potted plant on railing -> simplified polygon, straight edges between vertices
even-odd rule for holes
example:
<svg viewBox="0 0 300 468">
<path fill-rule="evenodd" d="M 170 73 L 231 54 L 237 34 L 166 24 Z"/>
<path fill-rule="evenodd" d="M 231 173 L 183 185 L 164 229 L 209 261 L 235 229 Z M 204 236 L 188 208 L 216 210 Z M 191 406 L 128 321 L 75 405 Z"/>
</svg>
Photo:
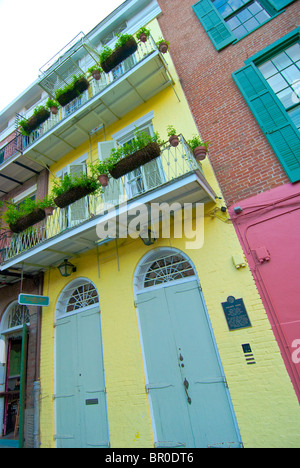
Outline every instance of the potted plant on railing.
<svg viewBox="0 0 300 468">
<path fill-rule="evenodd" d="M 52 216 L 56 205 L 55 204 L 53 198 L 53 197 L 48 195 L 38 203 L 39 207 L 45 211 L 46 216 Z"/>
<path fill-rule="evenodd" d="M 100 80 L 101 75 L 103 71 L 101 67 L 98 65 L 94 65 L 94 66 L 89 68 L 88 71 L 88 72 L 96 81 Z"/>
<path fill-rule="evenodd" d="M 109 170 L 113 168 L 113 164 L 111 163 L 110 162 L 108 157 L 107 159 L 103 161 L 99 161 L 98 163 L 94 164 L 89 164 L 89 167 L 93 176 L 97 178 L 100 183 L 102 187 L 107 187 L 109 182 Z"/>
<path fill-rule="evenodd" d="M 10 202 L 6 202 L 7 208 L 3 216 L 4 221 L 9 225 L 10 229 L 13 233 L 20 233 L 24 231 L 30 227 L 44 220 L 46 216 L 44 209 L 40 207 L 39 203 L 27 197 L 21 204 L 17 206 L 16 204 Z"/>
<path fill-rule="evenodd" d="M 150 30 L 142 26 L 136 34 L 137 39 L 144 43 L 147 41 L 150 35 Z"/>
<path fill-rule="evenodd" d="M 160 151 L 159 136 L 156 132 L 153 137 L 142 131 L 137 131 L 133 140 L 129 143 L 117 149 L 113 148 L 107 161 L 110 166 L 109 172 L 113 178 L 117 179 L 126 174 L 151 161 L 160 156 L 161 150 Z"/>
<path fill-rule="evenodd" d="M 137 51 L 137 43 L 135 39 L 132 35 L 128 34 L 123 35 L 117 35 L 118 39 L 113 50 L 106 46 L 101 52 L 99 57 L 101 66 L 104 72 L 108 73 L 117 66 Z"/>
<path fill-rule="evenodd" d="M 58 113 L 59 105 L 56 101 L 50 98 L 49 97 L 46 103 L 46 106 L 54 116 L 55 115 Z"/>
<path fill-rule="evenodd" d="M 50 112 L 42 105 L 34 109 L 33 114 L 29 119 L 22 119 L 18 122 L 21 127 L 21 131 L 23 135 L 30 135 L 30 133 L 36 129 L 44 122 L 50 117 Z"/>
<path fill-rule="evenodd" d="M 100 183 L 92 177 L 82 173 L 80 176 L 67 174 L 61 179 L 55 179 L 51 194 L 53 198 L 55 205 L 60 208 L 64 208 L 73 203 L 88 195 L 97 193 L 95 192 L 102 188 L 101 187 Z"/>
<path fill-rule="evenodd" d="M 156 43 L 157 46 L 160 52 L 163 54 L 167 53 L 169 49 L 170 42 L 165 40 L 166 39 L 160 38 Z"/>
<path fill-rule="evenodd" d="M 167 128 L 167 133 L 169 138 L 169 142 L 171 146 L 176 147 L 179 145 L 179 138 L 175 129 L 172 125 L 169 125 Z"/>
<path fill-rule="evenodd" d="M 209 141 L 203 142 L 199 136 L 195 135 L 194 135 L 192 139 L 187 141 L 194 154 L 194 156 L 197 161 L 198 162 L 204 160 L 206 156 L 206 154 L 208 150 Z"/>
<path fill-rule="evenodd" d="M 88 89 L 89 83 L 87 79 L 82 75 L 76 76 L 74 75 L 71 83 L 62 88 L 55 91 L 55 98 L 58 103 L 63 107 L 76 98 L 81 95 L 84 91 Z"/>
</svg>

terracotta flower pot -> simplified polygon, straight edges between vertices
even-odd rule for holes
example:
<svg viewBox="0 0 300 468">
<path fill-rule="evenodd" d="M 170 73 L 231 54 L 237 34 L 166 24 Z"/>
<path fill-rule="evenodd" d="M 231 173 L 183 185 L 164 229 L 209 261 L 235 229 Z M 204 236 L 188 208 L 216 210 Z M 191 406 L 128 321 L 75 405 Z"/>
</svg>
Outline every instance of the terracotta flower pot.
<svg viewBox="0 0 300 468">
<path fill-rule="evenodd" d="M 48 208 L 44 208 L 44 210 L 46 214 L 46 216 L 51 216 L 53 215 L 54 207 L 46 207 Z"/>
<path fill-rule="evenodd" d="M 145 33 L 141 33 L 139 37 L 140 41 L 144 43 L 147 41 L 147 35 Z"/>
<path fill-rule="evenodd" d="M 179 144 L 179 137 L 176 135 L 171 135 L 169 139 L 169 142 L 172 147 L 177 147 Z"/>
<path fill-rule="evenodd" d="M 98 70 L 93 70 L 92 75 L 94 79 L 98 81 L 100 79 L 101 75 L 100 71 Z"/>
<path fill-rule="evenodd" d="M 201 161 L 205 159 L 206 157 L 207 150 L 205 146 L 199 146 L 194 149 L 194 154 L 195 158 L 197 161 Z"/>
<path fill-rule="evenodd" d="M 163 54 L 167 53 L 168 51 L 168 47 L 167 43 L 163 42 L 159 44 L 159 51 Z"/>
<path fill-rule="evenodd" d="M 52 106 L 51 105 L 50 110 L 53 115 L 56 115 L 58 112 L 58 108 L 54 106 Z"/>
<path fill-rule="evenodd" d="M 109 179 L 108 181 L 108 176 L 105 174 L 100 174 L 98 178 L 99 181 L 102 186 L 103 187 L 107 187 L 108 185 Z"/>
</svg>

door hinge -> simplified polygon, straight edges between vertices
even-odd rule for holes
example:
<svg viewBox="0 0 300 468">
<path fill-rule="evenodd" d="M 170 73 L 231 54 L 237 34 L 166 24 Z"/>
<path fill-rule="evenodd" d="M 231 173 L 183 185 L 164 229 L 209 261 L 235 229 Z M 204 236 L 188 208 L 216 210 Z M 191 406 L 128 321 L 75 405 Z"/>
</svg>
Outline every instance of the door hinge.
<svg viewBox="0 0 300 468">
<path fill-rule="evenodd" d="M 149 393 L 150 390 L 155 389 L 161 389 L 175 386 L 173 384 L 163 383 L 161 384 L 156 384 L 158 385 L 152 384 L 148 384 L 145 386 L 146 392 L 147 393 Z"/>
</svg>

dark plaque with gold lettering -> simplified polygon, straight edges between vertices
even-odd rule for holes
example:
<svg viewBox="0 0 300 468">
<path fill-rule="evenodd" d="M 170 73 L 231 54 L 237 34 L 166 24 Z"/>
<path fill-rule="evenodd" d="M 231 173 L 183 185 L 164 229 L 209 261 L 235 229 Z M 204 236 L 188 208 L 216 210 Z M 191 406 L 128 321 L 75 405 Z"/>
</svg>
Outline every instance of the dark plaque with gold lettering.
<svg viewBox="0 0 300 468">
<path fill-rule="evenodd" d="M 222 305 L 225 315 L 229 329 L 230 330 L 234 330 L 244 328 L 251 327 L 251 323 L 248 316 L 243 300 L 244 299 L 236 299 L 232 296 L 227 297 L 227 302 L 222 303 Z"/>
</svg>

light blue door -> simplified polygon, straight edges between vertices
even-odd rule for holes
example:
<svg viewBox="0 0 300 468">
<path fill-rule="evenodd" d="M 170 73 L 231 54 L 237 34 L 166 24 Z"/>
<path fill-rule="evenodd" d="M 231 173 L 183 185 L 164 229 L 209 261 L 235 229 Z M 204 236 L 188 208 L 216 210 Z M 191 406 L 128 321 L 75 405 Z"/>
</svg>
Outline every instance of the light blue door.
<svg viewBox="0 0 300 468">
<path fill-rule="evenodd" d="M 100 313 L 98 306 L 57 320 L 56 333 L 56 392 L 55 396 L 56 408 L 56 439 L 58 448 L 94 448 L 109 447 L 109 441 L 107 411 L 104 374 Z"/>
<path fill-rule="evenodd" d="M 156 447 L 240 447 L 239 435 L 227 387 L 222 371 L 214 341 L 197 281 L 193 280 L 143 292 L 137 295 L 137 302 L 147 378 L 147 390 L 153 417 Z"/>
</svg>

